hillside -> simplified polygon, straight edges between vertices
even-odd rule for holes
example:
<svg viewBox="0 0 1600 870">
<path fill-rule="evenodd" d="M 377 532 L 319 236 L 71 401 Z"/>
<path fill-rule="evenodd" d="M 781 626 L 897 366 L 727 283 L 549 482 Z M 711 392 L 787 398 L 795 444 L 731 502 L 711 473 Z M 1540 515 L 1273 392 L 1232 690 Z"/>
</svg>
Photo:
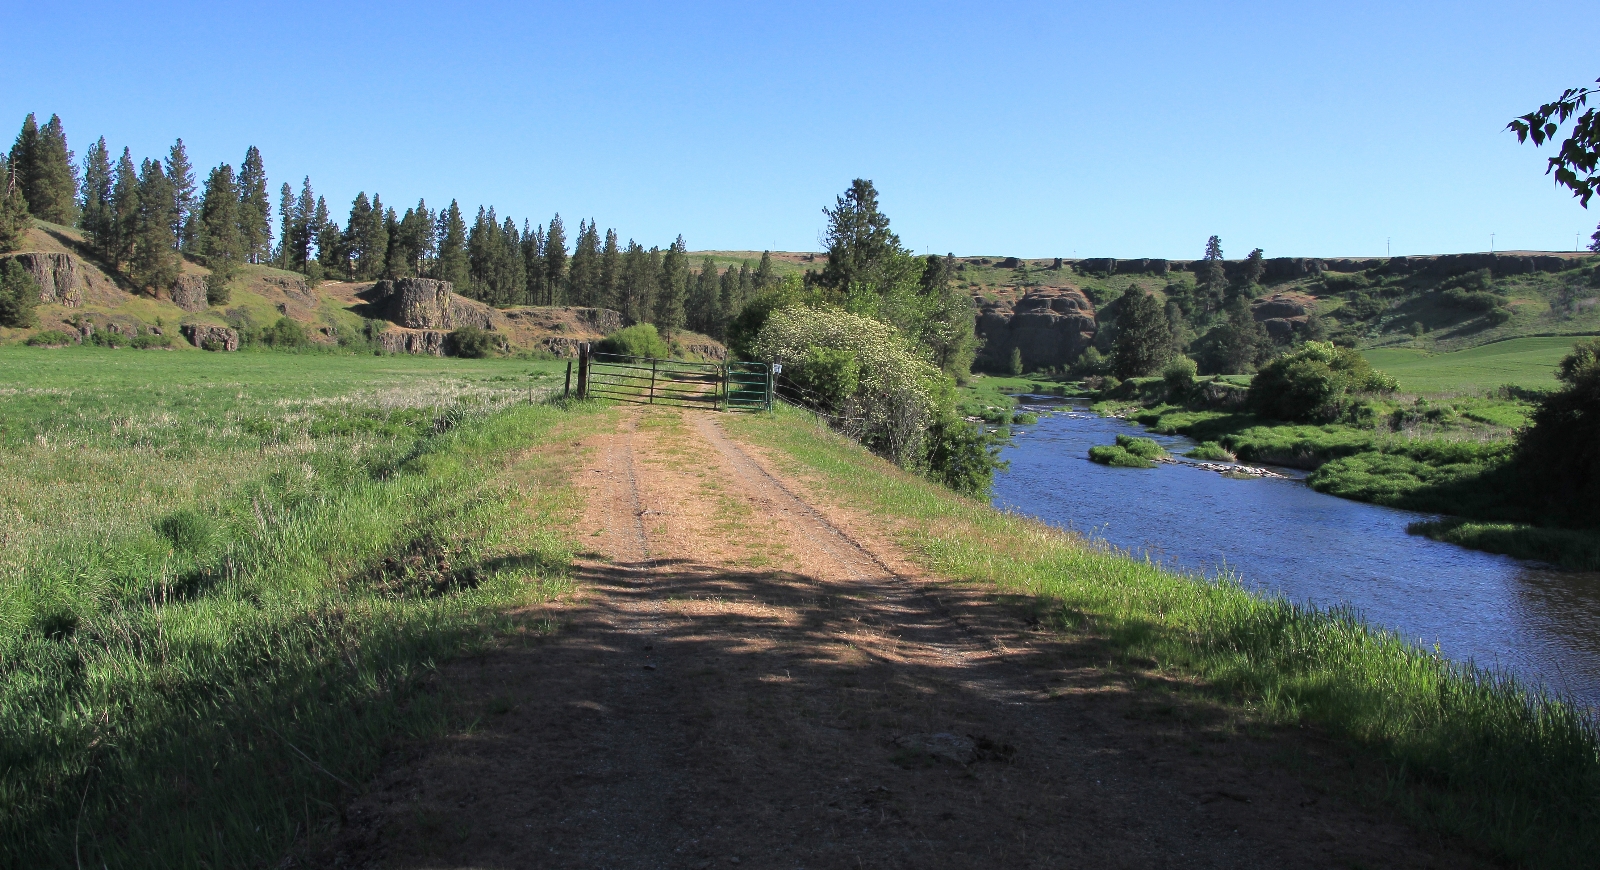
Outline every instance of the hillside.
<svg viewBox="0 0 1600 870">
<path fill-rule="evenodd" d="M 139 292 L 93 255 L 76 229 L 37 221 L 20 250 L 7 256 L 25 257 L 31 254 L 59 255 L 53 278 L 60 288 L 42 287 L 45 296 L 37 309 L 39 325 L 31 329 L 0 328 L 0 344 L 26 340 L 30 335 L 53 330 L 83 340 L 96 334 L 128 338 L 142 335 L 171 336 L 173 350 L 195 350 L 186 327 L 201 326 L 245 332 L 269 327 L 284 317 L 301 326 L 312 346 L 370 346 L 379 351 L 441 354 L 449 329 L 425 329 L 399 322 L 393 312 L 371 300 L 376 282 L 326 281 L 313 286 L 299 273 L 258 265 L 243 265 L 225 304 L 211 307 L 205 303 L 204 280 L 209 270 L 189 258 L 182 259 L 182 273 L 175 287 L 152 294 Z M 624 325 L 616 311 L 570 306 L 518 306 L 499 310 L 455 294 L 450 306 L 462 322 L 491 330 L 501 352 L 574 357 L 579 342 L 594 342 Z M 718 359 L 725 352 L 715 339 L 683 330 L 674 337 L 680 351 L 689 356 Z"/>
</svg>

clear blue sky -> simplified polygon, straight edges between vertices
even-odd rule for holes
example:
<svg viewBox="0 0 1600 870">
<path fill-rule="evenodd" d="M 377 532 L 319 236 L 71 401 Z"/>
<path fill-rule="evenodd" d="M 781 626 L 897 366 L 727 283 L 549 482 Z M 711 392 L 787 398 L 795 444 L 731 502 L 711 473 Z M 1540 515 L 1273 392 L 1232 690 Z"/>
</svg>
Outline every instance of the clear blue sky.
<svg viewBox="0 0 1600 870">
<path fill-rule="evenodd" d="M 181 135 L 198 167 L 238 162 L 249 144 L 261 147 L 273 186 L 308 175 L 342 220 L 356 191 L 379 192 L 391 205 L 460 203 L 542 223 L 558 210 L 571 228 L 588 216 L 646 244 L 664 245 L 681 232 L 692 249 L 816 250 L 825 207 L 856 176 L 872 178 L 902 240 L 919 251 L 1028 256 L 1199 257 L 1208 234 L 1220 234 L 1229 258 L 1260 245 L 1269 255 L 1383 255 L 1454 252 L 1496 249 L 1569 249 L 1600 222 L 1600 204 L 1586 212 L 1542 174 L 1544 154 L 1502 130 L 1509 119 L 1600 75 L 1600 59 L 1579 34 L 1588 23 L 1571 3 L 1010 3 L 596 4 L 224 3 L 63 3 L 14 6 L 6 28 L 11 85 L 0 92 L 0 121 L 16 126 L 27 111 L 59 114 L 80 157 L 96 136 L 154 157 Z"/>
</svg>

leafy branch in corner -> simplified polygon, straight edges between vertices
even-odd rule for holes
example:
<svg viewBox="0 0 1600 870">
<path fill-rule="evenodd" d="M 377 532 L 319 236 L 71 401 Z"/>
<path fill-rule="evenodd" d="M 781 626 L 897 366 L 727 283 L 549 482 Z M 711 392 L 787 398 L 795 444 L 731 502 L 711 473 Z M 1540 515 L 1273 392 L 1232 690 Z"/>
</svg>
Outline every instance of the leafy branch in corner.
<svg viewBox="0 0 1600 870">
<path fill-rule="evenodd" d="M 1582 206 L 1586 208 L 1600 183 L 1595 171 L 1600 159 L 1600 110 L 1590 108 L 1579 117 L 1556 155 L 1548 159 L 1547 174 L 1554 172 L 1556 184 L 1572 189 L 1574 195 L 1580 197 Z M 1531 138 L 1536 147 L 1547 141 L 1554 141 L 1561 126 L 1584 108 L 1590 96 L 1600 96 L 1600 87 L 1567 88 L 1558 99 L 1512 121 L 1506 126 L 1517 135 L 1519 143 Z"/>
</svg>

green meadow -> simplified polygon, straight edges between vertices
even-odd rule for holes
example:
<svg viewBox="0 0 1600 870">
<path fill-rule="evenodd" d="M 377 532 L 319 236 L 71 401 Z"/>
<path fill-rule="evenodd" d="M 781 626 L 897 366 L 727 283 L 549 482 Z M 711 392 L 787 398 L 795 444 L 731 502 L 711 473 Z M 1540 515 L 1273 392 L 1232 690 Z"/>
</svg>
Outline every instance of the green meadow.
<svg viewBox="0 0 1600 870">
<path fill-rule="evenodd" d="M 1554 375 L 1556 366 L 1580 339 L 1571 336 L 1515 338 L 1447 353 L 1436 353 L 1414 348 L 1380 348 L 1365 350 L 1363 354 L 1374 367 L 1395 376 L 1403 392 L 1473 394 L 1492 390 L 1504 385 L 1537 390 L 1553 389 L 1557 384 Z"/>
</svg>

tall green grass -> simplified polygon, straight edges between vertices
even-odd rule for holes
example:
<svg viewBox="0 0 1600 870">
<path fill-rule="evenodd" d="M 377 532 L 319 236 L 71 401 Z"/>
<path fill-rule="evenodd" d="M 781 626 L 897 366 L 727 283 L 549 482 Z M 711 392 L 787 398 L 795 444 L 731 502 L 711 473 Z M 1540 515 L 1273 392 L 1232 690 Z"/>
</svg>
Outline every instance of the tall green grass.
<svg viewBox="0 0 1600 870">
<path fill-rule="evenodd" d="M 985 583 L 1035 596 L 1048 603 L 1071 630 L 1097 635 L 1127 656 L 1200 677 L 1213 691 L 1273 722 L 1315 723 L 1382 761 L 1390 779 L 1377 790 L 1422 826 L 1459 838 L 1504 860 L 1527 866 L 1590 866 L 1600 841 L 1600 734 L 1593 713 L 1414 646 L 1346 611 L 1313 608 L 1251 593 L 1234 584 L 1184 576 L 1034 522 L 961 498 L 893 469 L 849 443 L 801 419 L 781 414 L 728 421 L 741 436 L 776 448 L 781 460 L 840 501 L 901 527 L 900 539 L 930 571 L 953 580 Z"/>
<path fill-rule="evenodd" d="M 443 713 L 433 694 L 419 692 L 438 662 L 472 647 L 506 625 L 505 609 L 563 589 L 569 552 L 561 524 L 573 505 L 560 472 L 529 451 L 558 429 L 598 418 L 527 401 L 526 386 L 539 378 L 525 363 L 463 368 L 458 361 L 156 354 L 74 350 L 55 358 L 55 370 L 6 367 L 0 380 L 0 473 L 16 484 L 0 516 L 0 761 L 0 861 L 9 866 L 268 866 L 320 828 L 398 736 L 437 732 Z"/>
</svg>

